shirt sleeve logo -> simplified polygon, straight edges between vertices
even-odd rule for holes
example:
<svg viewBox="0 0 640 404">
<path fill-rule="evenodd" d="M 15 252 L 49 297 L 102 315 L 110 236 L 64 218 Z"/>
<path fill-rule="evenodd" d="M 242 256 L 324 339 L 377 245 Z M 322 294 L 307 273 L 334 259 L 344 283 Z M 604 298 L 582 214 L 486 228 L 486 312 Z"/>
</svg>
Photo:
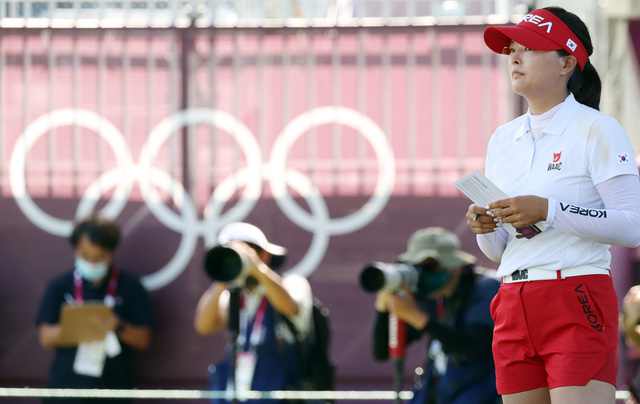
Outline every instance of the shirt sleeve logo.
<svg viewBox="0 0 640 404">
<path fill-rule="evenodd" d="M 629 163 L 631 161 L 628 156 L 627 154 L 619 154 L 618 157 L 618 163 L 621 164 Z"/>
<path fill-rule="evenodd" d="M 607 214 L 606 210 L 596 209 L 583 208 L 575 205 L 569 204 L 565 205 L 564 203 L 560 202 L 560 206 L 562 211 L 583 216 L 588 216 L 594 218 L 602 218 L 607 219 Z"/>
</svg>

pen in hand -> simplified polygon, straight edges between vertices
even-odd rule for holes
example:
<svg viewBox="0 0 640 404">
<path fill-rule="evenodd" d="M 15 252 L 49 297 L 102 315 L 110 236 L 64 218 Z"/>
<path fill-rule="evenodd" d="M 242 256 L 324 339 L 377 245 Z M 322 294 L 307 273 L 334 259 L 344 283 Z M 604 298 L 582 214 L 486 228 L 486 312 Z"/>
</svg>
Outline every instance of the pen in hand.
<svg viewBox="0 0 640 404">
<path fill-rule="evenodd" d="M 473 220 L 473 222 L 475 222 L 480 218 L 481 214 L 476 214 Z"/>
</svg>

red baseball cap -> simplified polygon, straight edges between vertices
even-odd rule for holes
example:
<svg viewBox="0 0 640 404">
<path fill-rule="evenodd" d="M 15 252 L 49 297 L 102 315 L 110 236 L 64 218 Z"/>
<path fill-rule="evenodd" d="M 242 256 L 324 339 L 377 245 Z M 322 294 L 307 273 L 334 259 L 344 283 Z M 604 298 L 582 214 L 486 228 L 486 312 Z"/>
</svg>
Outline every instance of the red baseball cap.
<svg viewBox="0 0 640 404">
<path fill-rule="evenodd" d="M 515 26 L 507 27 L 488 27 L 484 32 L 484 40 L 488 47 L 496 53 L 504 54 L 512 40 L 528 48 L 547 51 L 563 49 L 576 58 L 581 71 L 586 64 L 589 56 L 584 46 L 575 34 L 552 12 L 542 9 L 537 9 L 526 15 L 521 22 Z"/>
</svg>

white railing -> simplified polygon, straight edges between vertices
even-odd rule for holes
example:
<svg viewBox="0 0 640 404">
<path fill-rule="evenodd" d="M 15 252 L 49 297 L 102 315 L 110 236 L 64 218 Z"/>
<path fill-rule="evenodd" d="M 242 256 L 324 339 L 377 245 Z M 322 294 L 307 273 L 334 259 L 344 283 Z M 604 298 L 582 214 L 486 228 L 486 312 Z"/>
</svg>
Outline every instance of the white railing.
<svg viewBox="0 0 640 404">
<path fill-rule="evenodd" d="M 87 27 L 179 27 L 193 25 L 200 27 L 236 27 L 379 26 L 393 26 L 509 22 L 512 16 L 525 13 L 532 0 L 140 0 L 0 0 L 0 27 Z"/>
</svg>

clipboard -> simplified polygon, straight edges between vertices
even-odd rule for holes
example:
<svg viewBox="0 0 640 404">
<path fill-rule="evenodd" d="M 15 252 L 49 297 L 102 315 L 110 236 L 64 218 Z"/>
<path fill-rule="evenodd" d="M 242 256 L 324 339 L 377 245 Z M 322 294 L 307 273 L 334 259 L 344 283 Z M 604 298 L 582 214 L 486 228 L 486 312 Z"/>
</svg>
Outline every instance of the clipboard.
<svg viewBox="0 0 640 404">
<path fill-rule="evenodd" d="M 110 315 L 112 312 L 112 308 L 106 305 L 101 301 L 87 301 L 82 305 L 78 305 L 66 303 L 62 305 L 60 315 L 61 335 L 57 345 L 63 347 L 69 347 L 76 346 L 82 342 L 99 341 L 104 340 L 106 336 L 106 332 L 95 327 L 90 323 L 89 319 L 95 315 Z"/>
</svg>

